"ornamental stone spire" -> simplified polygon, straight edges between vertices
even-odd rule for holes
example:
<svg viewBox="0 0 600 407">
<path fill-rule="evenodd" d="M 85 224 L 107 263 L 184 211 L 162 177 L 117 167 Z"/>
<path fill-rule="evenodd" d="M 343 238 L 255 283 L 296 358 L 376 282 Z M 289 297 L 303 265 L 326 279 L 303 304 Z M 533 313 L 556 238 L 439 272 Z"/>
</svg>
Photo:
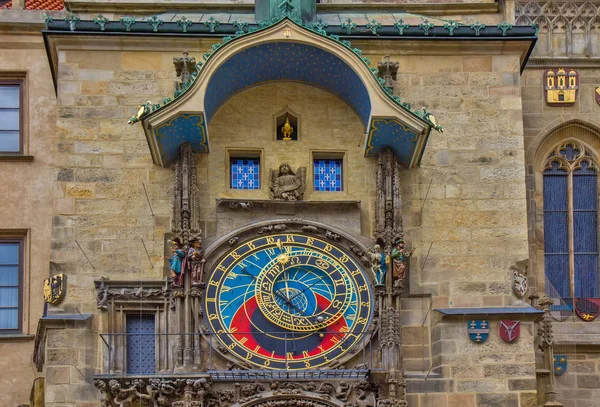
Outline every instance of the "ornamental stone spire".
<svg viewBox="0 0 600 407">
<path fill-rule="evenodd" d="M 266 20 L 270 21 L 274 18 L 278 19 L 284 16 L 287 16 L 293 19 L 301 19 L 303 23 L 311 22 L 315 19 L 316 11 L 316 0 L 255 0 L 255 12 L 257 21 L 262 21 Z"/>
</svg>

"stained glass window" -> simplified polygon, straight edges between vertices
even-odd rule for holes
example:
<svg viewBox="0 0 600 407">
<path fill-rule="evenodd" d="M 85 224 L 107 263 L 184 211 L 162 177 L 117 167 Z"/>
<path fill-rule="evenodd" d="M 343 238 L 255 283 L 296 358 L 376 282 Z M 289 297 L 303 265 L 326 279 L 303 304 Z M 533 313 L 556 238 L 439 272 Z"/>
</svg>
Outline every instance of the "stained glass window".
<svg viewBox="0 0 600 407">
<path fill-rule="evenodd" d="M 231 158 L 231 189 L 238 189 L 251 190 L 260 189 L 260 162 L 259 158 Z"/>
<path fill-rule="evenodd" d="M 546 162 L 543 179 L 544 215 L 544 255 L 547 293 L 560 303 L 555 306 L 573 308 L 573 299 L 590 298 L 598 298 L 600 293 L 598 262 L 598 217 L 597 164 L 581 144 L 574 142 L 568 142 L 557 147 L 549 156 Z M 571 188 L 572 194 L 568 195 Z"/>
<path fill-rule="evenodd" d="M 19 310 L 21 302 L 20 295 L 20 279 L 22 242 L 5 240 L 0 242 L 0 333 L 17 332 L 20 328 L 20 315 Z"/>
<path fill-rule="evenodd" d="M 338 192 L 343 190 L 342 165 L 343 160 L 339 159 L 314 159 L 314 190 L 317 191 Z"/>
</svg>

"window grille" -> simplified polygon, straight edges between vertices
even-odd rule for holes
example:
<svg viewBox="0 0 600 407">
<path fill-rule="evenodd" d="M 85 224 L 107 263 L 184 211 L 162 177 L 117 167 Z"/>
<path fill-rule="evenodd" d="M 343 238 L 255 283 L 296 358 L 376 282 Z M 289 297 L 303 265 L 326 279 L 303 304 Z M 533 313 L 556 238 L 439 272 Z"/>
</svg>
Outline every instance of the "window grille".
<svg viewBox="0 0 600 407">
<path fill-rule="evenodd" d="M 314 191 L 337 192 L 343 191 L 342 166 L 342 159 L 314 159 Z"/>
<path fill-rule="evenodd" d="M 251 190 L 260 189 L 260 162 L 259 158 L 231 158 L 231 168 L 230 166 L 231 174 L 231 189 L 238 189 Z"/>
<path fill-rule="evenodd" d="M 139 314 L 127 314 L 127 374 L 155 374 L 155 315 Z"/>
</svg>

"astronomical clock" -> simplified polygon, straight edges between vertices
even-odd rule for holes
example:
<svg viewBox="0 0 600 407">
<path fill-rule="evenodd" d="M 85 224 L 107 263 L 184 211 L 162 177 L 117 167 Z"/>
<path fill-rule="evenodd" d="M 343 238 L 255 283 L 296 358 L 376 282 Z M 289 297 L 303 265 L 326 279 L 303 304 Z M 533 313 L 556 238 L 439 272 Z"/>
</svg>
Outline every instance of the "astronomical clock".
<svg viewBox="0 0 600 407">
<path fill-rule="evenodd" d="M 204 301 L 206 322 L 209 330 L 216 333 L 217 349 L 226 350 L 225 356 L 254 369 L 285 369 L 289 370 L 320 369 L 350 358 L 366 344 L 369 325 L 373 316 L 373 296 L 369 279 L 360 262 L 349 249 L 322 234 L 305 234 L 293 232 L 283 232 L 250 238 L 230 248 L 214 263 L 207 279 Z"/>
</svg>

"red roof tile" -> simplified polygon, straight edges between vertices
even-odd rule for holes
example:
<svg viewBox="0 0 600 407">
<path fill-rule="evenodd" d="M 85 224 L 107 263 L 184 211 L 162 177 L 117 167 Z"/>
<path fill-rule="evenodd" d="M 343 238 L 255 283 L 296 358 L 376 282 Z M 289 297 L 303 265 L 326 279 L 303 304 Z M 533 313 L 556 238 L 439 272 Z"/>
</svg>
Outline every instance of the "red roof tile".
<svg viewBox="0 0 600 407">
<path fill-rule="evenodd" d="M 45 10 L 56 11 L 64 9 L 64 0 L 25 0 L 25 10 Z M 4 6 L 9 9 L 12 8 L 12 1 L 10 1 Z"/>
</svg>

